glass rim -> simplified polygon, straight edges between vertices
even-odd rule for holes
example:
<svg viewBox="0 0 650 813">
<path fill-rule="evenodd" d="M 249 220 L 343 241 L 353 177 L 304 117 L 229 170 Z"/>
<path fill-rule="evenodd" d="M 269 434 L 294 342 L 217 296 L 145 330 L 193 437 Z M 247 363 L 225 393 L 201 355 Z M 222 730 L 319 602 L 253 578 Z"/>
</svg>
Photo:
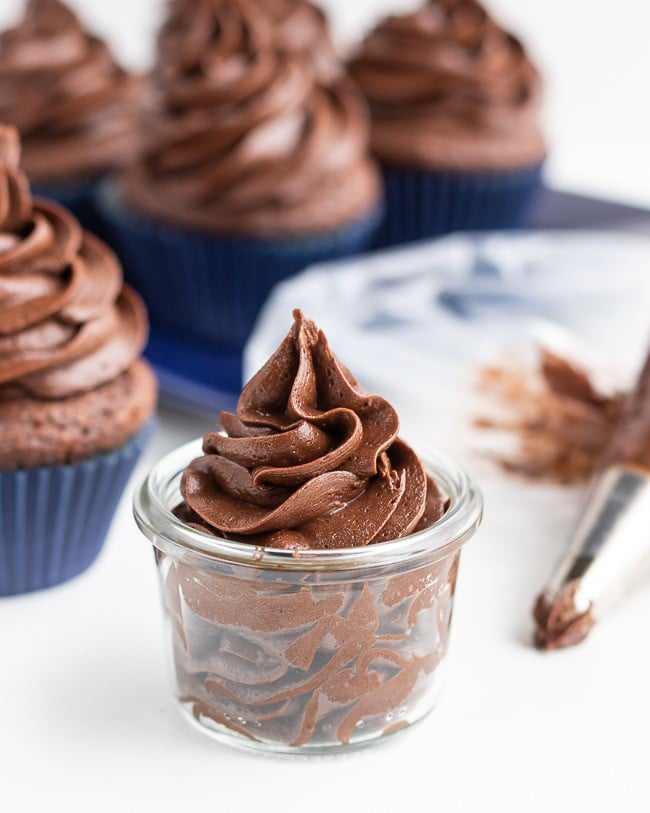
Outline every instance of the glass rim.
<svg viewBox="0 0 650 813">
<path fill-rule="evenodd" d="M 483 511 L 483 501 L 479 489 L 463 469 L 440 452 L 417 451 L 428 472 L 448 496 L 450 504 L 445 514 L 429 527 L 394 540 L 357 547 L 292 551 L 230 540 L 190 527 L 174 515 L 164 494 L 191 461 L 202 454 L 202 439 L 198 438 L 177 448 L 163 457 L 142 480 L 134 492 L 133 511 L 137 526 L 155 547 L 165 552 L 181 556 L 191 554 L 210 560 L 270 569 L 309 571 L 351 570 L 380 567 L 426 556 L 442 558 L 461 546 L 473 533 L 481 522 Z"/>
</svg>

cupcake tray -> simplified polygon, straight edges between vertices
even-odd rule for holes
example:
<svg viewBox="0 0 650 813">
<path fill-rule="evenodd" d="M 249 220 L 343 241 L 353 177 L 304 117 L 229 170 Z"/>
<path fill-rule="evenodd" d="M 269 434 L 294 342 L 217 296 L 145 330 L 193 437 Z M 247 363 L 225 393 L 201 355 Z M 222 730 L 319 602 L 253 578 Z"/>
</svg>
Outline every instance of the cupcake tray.
<svg viewBox="0 0 650 813">
<path fill-rule="evenodd" d="M 146 352 L 159 377 L 161 400 L 166 404 L 195 413 L 233 408 L 241 387 L 242 367 L 241 355 L 236 351 L 218 351 L 175 337 L 153 331 Z M 650 210 L 548 188 L 544 188 L 524 224 L 524 229 L 600 229 L 617 230 L 650 235 Z"/>
</svg>

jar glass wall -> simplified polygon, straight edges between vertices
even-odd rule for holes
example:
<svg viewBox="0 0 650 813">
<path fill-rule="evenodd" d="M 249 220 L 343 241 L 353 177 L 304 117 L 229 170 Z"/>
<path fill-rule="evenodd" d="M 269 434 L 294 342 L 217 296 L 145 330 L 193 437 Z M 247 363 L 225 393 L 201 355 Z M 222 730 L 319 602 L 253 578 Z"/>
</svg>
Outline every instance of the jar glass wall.
<svg viewBox="0 0 650 813">
<path fill-rule="evenodd" d="M 274 751 L 319 753 L 372 743 L 415 722 L 431 710 L 437 698 L 447 647 L 461 546 L 473 534 L 481 519 L 481 497 L 463 471 L 439 455 L 420 456 L 450 504 L 444 516 L 428 529 L 394 541 L 341 550 L 285 551 L 217 538 L 182 523 L 171 512 L 180 502 L 180 477 L 186 465 L 200 453 L 200 441 L 175 450 L 156 466 L 136 494 L 135 513 L 139 526 L 154 546 L 172 655 L 176 696 L 185 715 L 207 733 L 235 744 Z"/>
</svg>

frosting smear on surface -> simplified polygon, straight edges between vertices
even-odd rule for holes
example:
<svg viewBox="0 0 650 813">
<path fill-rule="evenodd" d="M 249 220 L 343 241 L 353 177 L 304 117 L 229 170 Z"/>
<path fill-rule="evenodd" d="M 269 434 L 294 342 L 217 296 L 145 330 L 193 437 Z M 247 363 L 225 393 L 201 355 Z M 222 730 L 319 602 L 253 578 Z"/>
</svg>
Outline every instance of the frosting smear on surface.
<svg viewBox="0 0 650 813">
<path fill-rule="evenodd" d="M 541 348 L 536 368 L 531 370 L 517 361 L 480 368 L 477 386 L 480 404 L 487 394 L 489 406 L 475 420 L 475 426 L 483 431 L 509 433 L 516 442 L 516 449 L 505 454 L 500 449 L 489 456 L 506 471 L 531 480 L 555 482 L 562 484 L 585 483 L 594 475 L 621 419 L 625 395 L 619 392 L 606 393 L 594 383 L 592 374 L 578 363 Z"/>
</svg>

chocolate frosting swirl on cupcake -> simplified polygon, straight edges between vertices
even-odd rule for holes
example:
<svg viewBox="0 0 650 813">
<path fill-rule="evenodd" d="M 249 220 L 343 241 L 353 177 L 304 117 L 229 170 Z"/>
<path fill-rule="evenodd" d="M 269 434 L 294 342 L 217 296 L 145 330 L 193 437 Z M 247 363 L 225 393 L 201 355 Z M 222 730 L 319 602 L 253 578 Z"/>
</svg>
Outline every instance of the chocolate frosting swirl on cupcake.
<svg viewBox="0 0 650 813">
<path fill-rule="evenodd" d="M 274 28 L 274 35 L 281 50 L 297 53 L 310 60 L 318 78 L 323 81 L 328 82 L 342 75 L 343 67 L 337 55 L 332 41 L 326 16 L 319 7 L 305 0 L 257 0 L 258 3 L 271 17 Z"/>
<path fill-rule="evenodd" d="M 226 434 L 210 433 L 204 437 L 204 456 L 194 461 L 184 474 L 181 491 L 185 502 L 178 515 L 220 536 L 245 539 L 255 544 L 289 549 L 340 548 L 365 545 L 399 538 L 438 519 L 444 511 L 443 499 L 414 451 L 398 437 L 398 419 L 394 408 L 382 397 L 363 393 L 348 370 L 334 357 L 323 334 L 297 310 L 292 329 L 276 353 L 243 389 L 235 413 L 223 412 L 220 418 Z"/>
<path fill-rule="evenodd" d="M 350 63 L 350 72 L 370 105 L 372 117 L 372 149 L 385 162 L 408 166 L 468 170 L 511 168 L 538 163 L 545 155 L 545 146 L 539 123 L 540 77 L 520 41 L 500 27 L 476 0 L 432 0 L 411 14 L 387 17 L 367 36 L 359 53 Z"/>
<path fill-rule="evenodd" d="M 136 98 L 139 82 L 117 65 L 105 43 L 85 31 L 76 16 L 58 0 L 28 0 L 23 18 L 14 27 L 0 33 L 0 121 L 12 124 L 20 130 L 23 144 L 23 160 L 26 171 L 33 182 L 65 182 L 94 176 L 123 163 L 136 146 L 129 108 Z"/>
<path fill-rule="evenodd" d="M 324 28 L 314 24 L 311 38 L 301 43 L 291 25 L 308 16 L 308 5 L 274 2 L 269 6 L 253 0 L 177 0 L 159 36 L 157 63 L 152 76 L 152 100 L 140 123 L 145 143 L 142 156 L 126 177 L 127 201 L 143 213 L 169 223 L 203 231 L 278 237 L 322 232 L 350 222 L 373 208 L 380 195 L 376 169 L 368 157 L 368 123 L 365 107 L 356 89 L 346 78 L 332 78 L 336 67 L 325 70 L 322 63 L 331 63 L 331 47 Z"/>
<path fill-rule="evenodd" d="M 12 444 L 23 445 L 19 429 L 9 438 L 11 424 L 19 426 L 34 403 L 66 401 L 112 384 L 134 367 L 146 343 L 148 328 L 144 307 L 135 293 L 122 285 L 121 269 L 114 254 L 100 241 L 82 230 L 75 218 L 59 205 L 43 200 L 32 201 L 29 185 L 20 165 L 20 144 L 16 129 L 2 126 L 0 130 L 0 425 L 0 469 L 7 458 L 20 465 L 12 456 Z M 153 408 L 155 386 L 146 386 L 150 393 L 139 406 L 130 403 L 134 423 L 146 418 Z M 41 409 L 40 425 L 47 429 L 48 415 Z M 84 418 L 78 413 L 73 420 L 80 426 Z M 125 405 L 130 399 L 122 393 Z"/>
<path fill-rule="evenodd" d="M 19 164 L 20 149 L 16 132 L 8 128 L 0 128 L 0 399 L 9 388 L 42 398 L 61 398 L 91 389 L 114 378 L 133 363 L 143 350 L 147 333 L 146 316 L 141 302 L 128 288 L 122 289 L 121 271 L 114 255 L 104 244 L 81 229 L 74 217 L 58 205 L 43 201 L 32 202 L 29 186 Z"/>
</svg>

